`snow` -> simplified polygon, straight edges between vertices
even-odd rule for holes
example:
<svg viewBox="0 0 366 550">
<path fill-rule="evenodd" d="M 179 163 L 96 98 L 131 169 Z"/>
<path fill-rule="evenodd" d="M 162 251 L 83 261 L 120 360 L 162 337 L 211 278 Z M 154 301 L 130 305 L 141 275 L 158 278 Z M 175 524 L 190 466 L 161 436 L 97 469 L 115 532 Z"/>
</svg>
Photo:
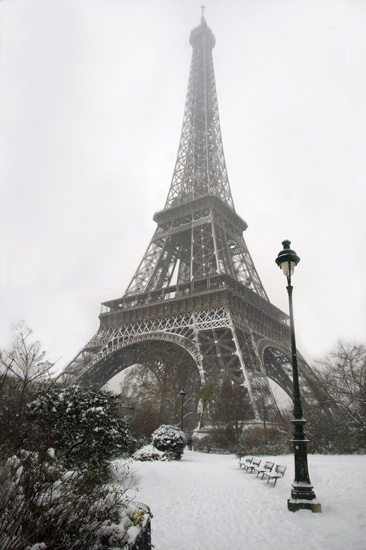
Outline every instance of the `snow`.
<svg viewBox="0 0 366 550">
<path fill-rule="evenodd" d="M 248 547 L 252 550 L 305 550 L 364 550 L 366 537 L 366 509 L 365 505 L 366 479 L 366 456 L 354 455 L 348 456 L 309 455 L 309 472 L 317 498 L 322 506 L 322 514 L 317 514 L 307 510 L 301 510 L 294 513 L 287 510 L 287 501 L 290 497 L 293 478 L 293 456 L 261 457 L 288 467 L 285 476 L 278 480 L 275 487 L 240 469 L 235 455 L 206 454 L 186 450 L 180 461 L 162 462 L 133 462 L 132 468 L 138 491 L 134 497 L 150 506 L 152 514 L 152 540 L 155 550 L 231 550 Z"/>
<path fill-rule="evenodd" d="M 133 458 L 140 461 L 143 460 L 162 460 L 164 456 L 165 458 L 165 454 L 164 452 L 159 450 L 155 447 L 150 444 L 143 447 L 134 453 Z"/>
</svg>

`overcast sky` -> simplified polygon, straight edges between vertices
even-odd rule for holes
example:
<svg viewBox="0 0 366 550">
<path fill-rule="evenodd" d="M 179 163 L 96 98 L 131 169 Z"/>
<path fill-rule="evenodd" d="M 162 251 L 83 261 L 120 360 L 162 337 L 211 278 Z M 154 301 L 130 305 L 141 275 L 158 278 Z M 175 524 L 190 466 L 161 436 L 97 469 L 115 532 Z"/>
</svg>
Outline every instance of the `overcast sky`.
<svg viewBox="0 0 366 550">
<path fill-rule="evenodd" d="M 0 143 L 1 208 L 0 213 L 0 346 L 9 345 L 10 325 L 24 319 L 58 367 L 64 367 L 98 330 L 100 302 L 122 296 L 154 232 L 153 212 L 163 208 L 173 172 L 179 142 L 191 58 L 190 31 L 200 23 L 200 2 L 187 0 L 4 0 L 0 1 L 0 92 L 1 96 Z M 274 262 L 283 240 L 288 238 L 301 260 L 293 280 L 297 345 L 310 363 L 334 348 L 338 339 L 365 342 L 366 324 L 366 168 L 366 1 L 358 0 L 206 0 L 206 19 L 216 38 L 214 60 L 223 143 L 231 188 L 237 212 L 249 225 L 244 237 L 271 302 L 287 312 L 286 280 Z"/>
</svg>

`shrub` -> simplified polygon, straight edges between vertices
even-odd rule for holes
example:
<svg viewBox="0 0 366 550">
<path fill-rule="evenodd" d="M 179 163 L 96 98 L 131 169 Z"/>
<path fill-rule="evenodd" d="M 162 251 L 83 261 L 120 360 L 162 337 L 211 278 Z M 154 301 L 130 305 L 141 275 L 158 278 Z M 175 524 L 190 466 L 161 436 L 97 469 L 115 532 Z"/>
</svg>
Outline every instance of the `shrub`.
<svg viewBox="0 0 366 550">
<path fill-rule="evenodd" d="M 129 428 L 118 412 L 118 404 L 115 397 L 112 393 L 100 390 L 84 388 L 76 385 L 66 388 L 56 386 L 49 388 L 28 406 L 28 413 L 33 421 L 33 427 L 37 433 L 39 443 L 51 446 L 55 449 L 57 456 L 62 457 L 71 466 L 84 464 L 88 462 L 100 463 L 119 456 L 133 445 L 134 440 L 130 434 Z"/>
<path fill-rule="evenodd" d="M 135 452 L 132 457 L 135 460 L 144 461 L 165 460 L 166 456 L 164 452 L 158 449 L 152 445 L 147 445 Z"/>
<path fill-rule="evenodd" d="M 131 448 L 134 443 L 129 430 L 120 413 L 118 400 L 108 392 L 77 387 L 63 388 L 49 378 L 51 364 L 45 361 L 39 343 L 32 344 L 27 340 L 31 332 L 21 323 L 10 351 L 0 350 L 0 550 L 94 550 L 127 548 L 148 520 L 145 512 L 133 505 L 127 497 L 128 466 L 124 460 L 117 479 L 109 460 Z"/>
<path fill-rule="evenodd" d="M 163 425 L 153 432 L 152 437 L 152 444 L 158 449 L 165 452 L 170 454 L 176 460 L 180 460 L 183 454 L 186 442 L 185 434 L 178 427 L 171 425 Z"/>
<path fill-rule="evenodd" d="M 65 550 L 84 550 L 110 548 L 124 548 L 127 541 L 134 537 L 143 524 L 144 514 L 135 506 L 128 502 L 124 494 L 123 484 L 127 477 L 121 480 L 118 489 L 112 484 L 90 486 L 85 480 L 86 472 L 67 471 L 55 457 L 52 450 L 35 452 L 21 451 L 12 456 L 3 455 L 0 460 L 0 549 L 5 550 L 23 550 L 27 548 L 37 548 Z"/>
</svg>

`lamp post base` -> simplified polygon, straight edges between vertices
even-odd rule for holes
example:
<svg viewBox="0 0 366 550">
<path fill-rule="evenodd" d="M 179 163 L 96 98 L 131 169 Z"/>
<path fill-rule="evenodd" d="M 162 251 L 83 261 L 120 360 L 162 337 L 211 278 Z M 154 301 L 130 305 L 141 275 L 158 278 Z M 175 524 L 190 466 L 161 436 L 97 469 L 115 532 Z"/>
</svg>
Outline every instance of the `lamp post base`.
<svg viewBox="0 0 366 550">
<path fill-rule="evenodd" d="M 306 500 L 288 499 L 288 510 L 294 512 L 295 512 L 301 509 L 306 509 L 310 510 L 314 513 L 320 513 L 322 512 L 321 508 L 321 504 L 318 501 L 314 500 L 312 501 Z"/>
</svg>

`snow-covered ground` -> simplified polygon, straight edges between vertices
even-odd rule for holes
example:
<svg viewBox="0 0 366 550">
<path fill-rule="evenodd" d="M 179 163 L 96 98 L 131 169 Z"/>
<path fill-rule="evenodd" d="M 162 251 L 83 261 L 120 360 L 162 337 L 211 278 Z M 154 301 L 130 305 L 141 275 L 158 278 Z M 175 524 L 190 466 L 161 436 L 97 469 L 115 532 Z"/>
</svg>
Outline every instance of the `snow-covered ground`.
<svg viewBox="0 0 366 550">
<path fill-rule="evenodd" d="M 287 500 L 290 494 L 293 477 L 293 455 L 272 457 L 275 462 L 288 467 L 285 477 L 279 480 L 274 488 L 256 477 L 241 470 L 234 455 L 217 455 L 200 453 L 186 450 L 181 461 L 163 462 L 133 462 L 132 468 L 138 488 L 136 499 L 149 505 L 153 514 L 152 527 L 152 541 L 156 550 L 234 550 L 238 549 L 263 550 L 366 550 L 366 456 L 332 456 L 309 455 L 309 471 L 316 495 L 322 506 L 322 513 L 318 514 L 303 510 L 294 513 L 287 511 Z"/>
</svg>

